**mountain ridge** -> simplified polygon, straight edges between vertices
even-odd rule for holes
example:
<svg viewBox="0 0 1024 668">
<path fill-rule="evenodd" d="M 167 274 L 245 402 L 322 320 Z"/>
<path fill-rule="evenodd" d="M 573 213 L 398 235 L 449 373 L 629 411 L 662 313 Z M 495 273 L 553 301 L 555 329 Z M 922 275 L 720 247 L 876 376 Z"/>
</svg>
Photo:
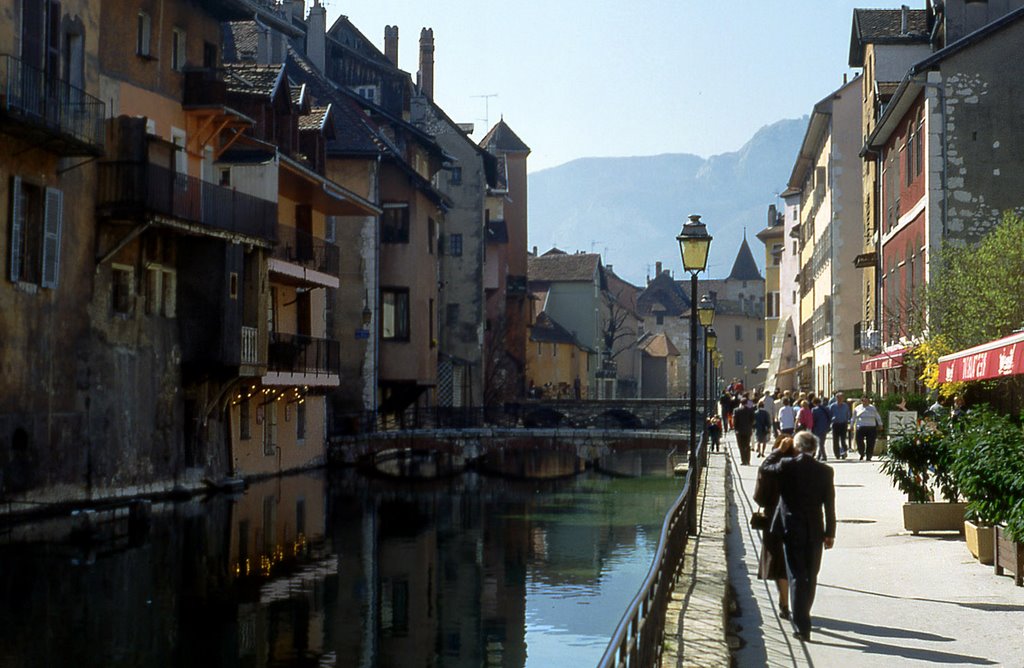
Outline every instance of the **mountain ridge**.
<svg viewBox="0 0 1024 668">
<path fill-rule="evenodd" d="M 666 153 L 649 156 L 586 157 L 529 174 L 530 245 L 542 252 L 556 246 L 566 251 L 602 252 L 605 263 L 613 265 L 618 276 L 642 287 L 657 261 L 683 277 L 675 238 L 689 213 L 700 213 L 713 239 L 709 261 L 709 278 L 727 277 L 745 234 L 749 238 L 765 227 L 767 208 L 785 188 L 809 120 L 806 116 L 800 119 L 786 119 L 761 127 L 740 149 L 703 158 L 689 153 Z M 764 250 L 752 244 L 755 257 L 763 272 Z"/>
</svg>

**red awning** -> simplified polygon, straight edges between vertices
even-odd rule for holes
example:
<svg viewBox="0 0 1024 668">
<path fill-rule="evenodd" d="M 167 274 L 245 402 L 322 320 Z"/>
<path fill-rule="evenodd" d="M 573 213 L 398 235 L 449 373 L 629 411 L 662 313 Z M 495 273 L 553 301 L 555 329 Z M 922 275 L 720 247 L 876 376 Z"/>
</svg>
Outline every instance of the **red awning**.
<svg viewBox="0 0 1024 668">
<path fill-rule="evenodd" d="M 899 368 L 903 366 L 903 358 L 909 349 L 905 347 L 876 355 L 861 361 L 860 368 L 862 372 L 867 372 Z"/>
<path fill-rule="evenodd" d="M 1024 331 L 997 340 L 940 357 L 938 361 L 939 365 L 939 382 L 956 382 L 988 379 L 1024 373 Z"/>
</svg>

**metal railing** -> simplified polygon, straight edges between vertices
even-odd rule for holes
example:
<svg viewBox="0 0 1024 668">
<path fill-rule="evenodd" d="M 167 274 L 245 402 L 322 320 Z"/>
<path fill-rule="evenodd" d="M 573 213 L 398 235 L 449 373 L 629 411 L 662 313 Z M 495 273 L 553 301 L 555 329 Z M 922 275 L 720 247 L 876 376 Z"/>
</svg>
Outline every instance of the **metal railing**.
<svg viewBox="0 0 1024 668">
<path fill-rule="evenodd" d="M 40 127 L 69 141 L 65 152 L 69 155 L 100 155 L 103 150 L 105 135 L 104 131 L 105 103 L 64 80 L 53 78 L 44 71 L 29 65 L 9 54 L 0 54 L 0 110 L 6 115 L 32 127 Z"/>
<path fill-rule="evenodd" d="M 294 227 L 281 225 L 277 230 L 277 243 L 272 252 L 272 257 L 292 263 L 298 264 L 336 277 L 340 270 L 340 248 L 334 244 Z"/>
<path fill-rule="evenodd" d="M 267 368 L 271 372 L 321 375 L 340 375 L 340 342 L 332 339 L 323 339 L 295 334 L 271 333 L 269 342 Z"/>
<path fill-rule="evenodd" d="M 241 326 L 241 351 L 240 360 L 242 364 L 251 365 L 259 364 L 260 359 L 258 343 L 258 329 L 254 327 Z"/>
<path fill-rule="evenodd" d="M 697 467 L 688 471 L 683 489 L 665 518 L 651 569 L 618 625 L 597 668 L 631 668 L 657 666 L 663 646 L 666 610 L 684 562 L 689 532 L 689 505 L 695 501 L 694 486 L 699 486 L 707 460 L 707 438 L 705 432 L 700 441 L 696 455 Z"/>
<path fill-rule="evenodd" d="M 99 164 L 99 189 L 97 207 L 111 216 L 132 216 L 147 212 L 205 225 L 218 229 L 274 241 L 276 237 L 277 203 L 204 181 L 149 162 L 115 161 Z"/>
</svg>

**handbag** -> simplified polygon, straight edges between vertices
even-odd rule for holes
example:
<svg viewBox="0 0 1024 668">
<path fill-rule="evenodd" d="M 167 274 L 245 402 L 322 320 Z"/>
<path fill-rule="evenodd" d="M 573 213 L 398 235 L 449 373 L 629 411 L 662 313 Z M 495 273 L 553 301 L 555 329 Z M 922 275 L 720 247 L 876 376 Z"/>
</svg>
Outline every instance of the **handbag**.
<svg viewBox="0 0 1024 668">
<path fill-rule="evenodd" d="M 765 513 L 759 509 L 751 514 L 750 519 L 750 525 L 752 529 L 762 531 L 767 530 L 770 524 L 769 520 Z"/>
</svg>

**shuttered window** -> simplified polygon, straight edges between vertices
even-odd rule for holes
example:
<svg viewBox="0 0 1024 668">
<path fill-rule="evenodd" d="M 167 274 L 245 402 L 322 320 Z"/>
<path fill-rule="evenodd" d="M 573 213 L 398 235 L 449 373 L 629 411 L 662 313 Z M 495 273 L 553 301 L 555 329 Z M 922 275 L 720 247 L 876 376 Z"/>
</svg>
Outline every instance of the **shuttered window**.
<svg viewBox="0 0 1024 668">
<path fill-rule="evenodd" d="M 10 213 L 9 278 L 14 283 L 36 284 L 46 288 L 57 288 L 59 278 L 61 237 L 63 211 L 63 194 L 60 190 L 40 187 L 23 181 L 20 177 L 14 176 L 11 181 L 10 198 Z"/>
<path fill-rule="evenodd" d="M 63 206 L 63 192 L 52 188 L 47 188 L 45 199 L 44 224 L 42 252 L 42 288 L 56 288 L 58 284 L 60 261 L 61 234 Z"/>
</svg>

